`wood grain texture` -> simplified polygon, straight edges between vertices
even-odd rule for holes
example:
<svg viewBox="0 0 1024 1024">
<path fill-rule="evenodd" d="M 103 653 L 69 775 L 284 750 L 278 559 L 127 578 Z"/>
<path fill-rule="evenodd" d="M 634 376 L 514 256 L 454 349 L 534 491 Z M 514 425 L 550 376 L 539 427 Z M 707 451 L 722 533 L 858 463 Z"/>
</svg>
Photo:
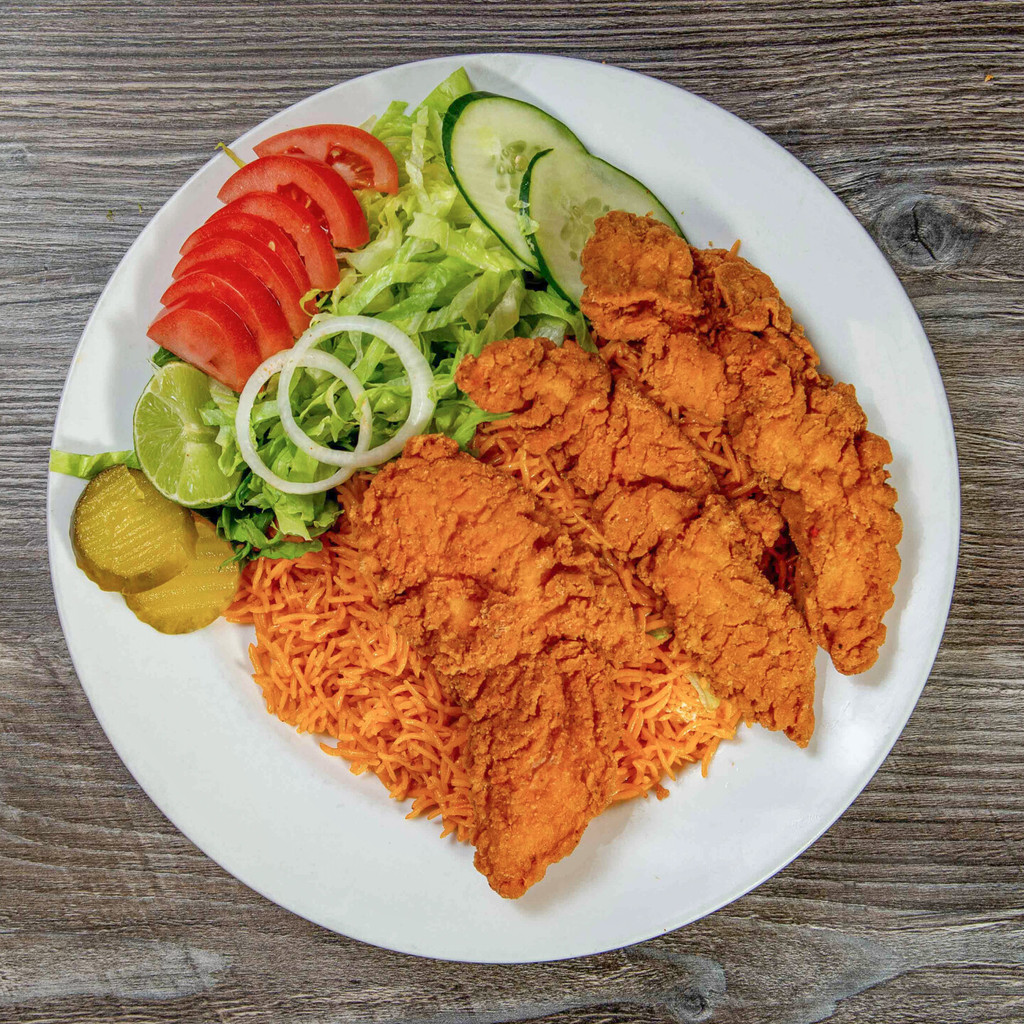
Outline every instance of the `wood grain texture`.
<svg viewBox="0 0 1024 1024">
<path fill-rule="evenodd" d="M 102 2 L 0 5 L 0 470 L 4 544 L 0 613 L 0 1022 L 212 1021 L 599 1024 L 1017 1021 L 1024 1020 L 1024 500 L 1024 4 L 1004 2 L 716 3 L 258 3 Z M 45 454 L 69 357 L 99 291 L 138 231 L 211 150 L 282 107 L 331 84 L 394 63 L 450 53 L 532 49 L 606 61 L 648 73 L 703 95 L 761 128 L 814 170 L 842 199 L 887 253 L 922 318 L 944 377 L 957 433 L 963 491 L 963 535 L 957 589 L 943 646 L 919 706 L 888 760 L 852 808 L 800 859 L 748 896 L 697 924 L 627 950 L 568 962 L 515 967 L 452 965 L 384 952 L 331 934 L 270 904 L 221 871 L 162 818 L 113 753 L 79 687 L 60 632 L 47 573 L 44 527 Z"/>
</svg>

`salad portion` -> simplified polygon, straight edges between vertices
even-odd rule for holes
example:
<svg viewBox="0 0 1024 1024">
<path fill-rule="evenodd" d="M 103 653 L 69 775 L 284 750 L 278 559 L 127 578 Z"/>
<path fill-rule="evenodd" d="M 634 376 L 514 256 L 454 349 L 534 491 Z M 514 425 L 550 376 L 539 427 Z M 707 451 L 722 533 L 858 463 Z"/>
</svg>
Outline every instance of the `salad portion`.
<svg viewBox="0 0 1024 1024">
<path fill-rule="evenodd" d="M 239 165 L 218 192 L 225 205 L 201 225 L 185 225 L 178 263 L 147 333 L 160 346 L 153 357 L 155 373 L 136 406 L 131 449 L 94 455 L 51 452 L 51 469 L 94 479 L 74 513 L 73 536 L 94 505 L 102 508 L 110 546 L 131 543 L 122 491 L 101 482 L 118 466 L 128 471 L 135 486 L 148 489 L 138 508 L 154 508 L 153 496 L 187 516 L 186 557 L 152 576 L 155 589 L 195 578 L 195 558 L 209 558 L 213 537 L 229 577 L 254 558 L 295 558 L 321 549 L 321 536 L 341 514 L 334 489 L 357 470 L 372 470 L 401 452 L 405 440 L 418 433 L 442 433 L 466 448 L 481 423 L 502 417 L 483 410 L 455 384 L 456 367 L 494 341 L 520 336 L 592 345 L 580 310 L 579 253 L 597 218 L 612 208 L 651 214 L 678 230 L 670 214 L 640 183 L 590 155 L 567 127 L 529 103 L 475 91 L 461 68 L 412 109 L 399 100 L 362 127 L 326 123 L 287 130 L 254 145 L 256 159 L 246 162 L 225 150 Z M 167 631 L 181 631 L 198 619 L 181 614 L 179 621 L 144 619 Z M 109 576 L 110 589 L 137 592 Z"/>
</svg>

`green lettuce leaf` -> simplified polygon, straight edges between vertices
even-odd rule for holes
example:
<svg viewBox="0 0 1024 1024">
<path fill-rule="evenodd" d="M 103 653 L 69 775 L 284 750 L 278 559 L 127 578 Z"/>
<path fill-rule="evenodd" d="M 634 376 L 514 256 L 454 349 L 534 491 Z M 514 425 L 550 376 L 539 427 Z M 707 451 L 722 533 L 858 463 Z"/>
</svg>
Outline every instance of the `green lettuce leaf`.
<svg viewBox="0 0 1024 1024">
<path fill-rule="evenodd" d="M 162 367 L 170 362 L 181 361 L 179 357 L 161 346 L 151 358 L 151 362 L 158 367 Z"/>
<path fill-rule="evenodd" d="M 72 453 L 51 449 L 49 460 L 49 471 L 90 480 L 101 472 L 118 465 L 124 465 L 134 469 L 139 469 L 139 463 L 134 450 L 108 452 L 91 455 Z"/>
<path fill-rule="evenodd" d="M 282 536 L 269 537 L 267 532 L 274 520 L 274 512 L 268 509 L 257 513 L 242 513 L 226 505 L 222 510 L 216 525 L 220 534 L 232 542 L 235 547 L 235 561 L 243 563 L 255 557 L 296 559 L 308 551 L 319 551 L 323 547 L 320 540 L 294 541 Z"/>
<path fill-rule="evenodd" d="M 437 86 L 422 102 L 420 106 L 435 111 L 443 117 L 451 103 L 456 99 L 474 90 L 467 73 L 464 68 L 459 68 Z"/>
</svg>

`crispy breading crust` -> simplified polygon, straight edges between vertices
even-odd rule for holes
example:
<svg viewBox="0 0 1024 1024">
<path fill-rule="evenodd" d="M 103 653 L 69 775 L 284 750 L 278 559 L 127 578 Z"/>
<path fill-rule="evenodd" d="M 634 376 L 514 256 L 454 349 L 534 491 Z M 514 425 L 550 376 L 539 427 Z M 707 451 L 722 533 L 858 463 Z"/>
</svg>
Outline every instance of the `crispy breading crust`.
<svg viewBox="0 0 1024 1024">
<path fill-rule="evenodd" d="M 786 520 L 799 553 L 797 572 L 801 604 L 816 641 L 828 650 L 836 667 L 846 674 L 870 668 L 886 635 L 882 618 L 891 605 L 900 562 L 896 548 L 903 531 L 885 466 L 893 457 L 886 440 L 869 432 L 853 388 L 819 373 L 817 356 L 768 276 L 733 253 L 720 250 L 697 251 L 657 221 L 614 211 L 600 220 L 583 253 L 584 309 L 601 339 L 637 342 L 640 347 L 639 381 L 657 401 L 708 422 L 724 424 L 736 452 L 746 458 Z"/>
<path fill-rule="evenodd" d="M 516 414 L 502 424 L 528 452 L 547 455 L 565 480 L 587 499 L 590 520 L 618 556 L 637 562 L 640 577 L 665 598 L 675 632 L 674 644 L 696 660 L 716 695 L 734 700 L 748 719 L 784 732 L 803 746 L 813 733 L 814 644 L 789 595 L 775 590 L 759 569 L 764 547 L 761 533 L 750 531 L 733 505 L 718 493 L 714 474 L 695 445 L 659 407 L 626 379 L 615 384 L 601 359 L 568 340 L 560 349 L 548 341 L 516 339 L 489 345 L 478 358 L 466 358 L 457 370 L 457 382 L 484 409 Z M 771 531 L 764 515 L 754 517 L 759 530 Z"/>
<path fill-rule="evenodd" d="M 617 783 L 615 751 L 622 732 L 622 705 L 608 666 L 642 655 L 644 636 L 618 579 L 587 550 L 577 550 L 556 519 L 508 476 L 461 452 L 453 441 L 440 436 L 411 438 L 401 458 L 383 467 L 366 493 L 361 510 L 365 567 L 377 578 L 393 624 L 417 650 L 429 657 L 471 719 L 467 765 L 475 818 L 476 865 L 500 895 L 515 899 L 543 876 L 548 865 L 572 852 L 590 819 L 607 807 Z"/>
</svg>

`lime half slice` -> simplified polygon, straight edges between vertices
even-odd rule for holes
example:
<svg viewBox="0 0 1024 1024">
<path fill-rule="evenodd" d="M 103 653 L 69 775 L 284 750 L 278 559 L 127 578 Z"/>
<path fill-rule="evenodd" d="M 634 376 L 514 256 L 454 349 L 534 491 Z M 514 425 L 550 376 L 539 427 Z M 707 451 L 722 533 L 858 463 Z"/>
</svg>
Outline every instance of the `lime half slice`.
<svg viewBox="0 0 1024 1024">
<path fill-rule="evenodd" d="M 165 496 L 180 505 L 195 508 L 210 507 L 227 501 L 234 492 L 242 476 L 241 471 L 226 475 L 217 463 L 222 452 L 216 441 L 217 429 L 203 422 L 199 411 L 211 401 L 211 388 L 222 387 L 199 370 L 183 362 L 171 362 L 157 371 L 140 397 L 134 412 L 134 442 L 141 469 L 153 485 Z"/>
</svg>

